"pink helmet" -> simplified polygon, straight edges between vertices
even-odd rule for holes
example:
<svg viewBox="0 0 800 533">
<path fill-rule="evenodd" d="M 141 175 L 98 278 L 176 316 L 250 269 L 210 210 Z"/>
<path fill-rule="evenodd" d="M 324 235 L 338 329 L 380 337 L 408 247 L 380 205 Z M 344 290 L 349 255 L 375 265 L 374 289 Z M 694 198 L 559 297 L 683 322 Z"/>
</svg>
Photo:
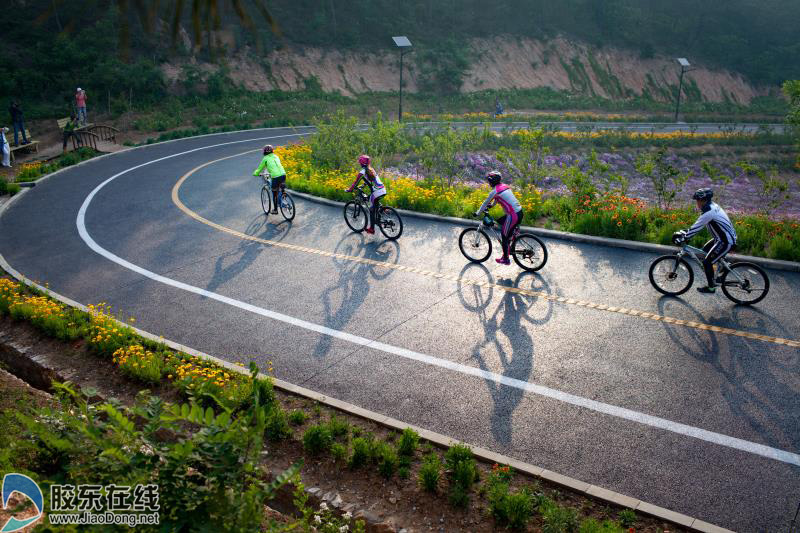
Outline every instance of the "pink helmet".
<svg viewBox="0 0 800 533">
<path fill-rule="evenodd" d="M 359 164 L 363 167 L 368 166 L 370 163 L 370 158 L 367 154 L 363 154 L 359 156 L 358 160 Z"/>
</svg>

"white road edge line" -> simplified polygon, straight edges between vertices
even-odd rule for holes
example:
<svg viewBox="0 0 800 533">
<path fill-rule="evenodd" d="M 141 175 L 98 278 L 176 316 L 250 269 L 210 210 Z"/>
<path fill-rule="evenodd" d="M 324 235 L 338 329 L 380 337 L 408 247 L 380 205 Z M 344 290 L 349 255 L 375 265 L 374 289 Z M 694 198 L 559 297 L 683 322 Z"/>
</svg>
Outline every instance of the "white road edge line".
<svg viewBox="0 0 800 533">
<path fill-rule="evenodd" d="M 436 357 L 416 352 L 330 328 L 240 301 L 154 273 L 119 257 L 98 245 L 88 233 L 85 223 L 86 212 L 92 200 L 99 191 L 115 179 L 127 173 L 164 160 L 185 155 L 194 152 L 222 146 L 262 140 L 302 136 L 308 133 L 301 133 L 250 139 L 223 143 L 194 149 L 167 156 L 137 165 L 114 175 L 102 182 L 87 196 L 79 210 L 76 222 L 80 236 L 93 251 L 119 265 L 160 283 L 227 304 L 252 313 L 368 348 L 498 383 L 537 395 L 619 418 L 772 459 L 800 467 L 800 455 L 787 451 L 729 436 L 571 394 Z"/>
</svg>

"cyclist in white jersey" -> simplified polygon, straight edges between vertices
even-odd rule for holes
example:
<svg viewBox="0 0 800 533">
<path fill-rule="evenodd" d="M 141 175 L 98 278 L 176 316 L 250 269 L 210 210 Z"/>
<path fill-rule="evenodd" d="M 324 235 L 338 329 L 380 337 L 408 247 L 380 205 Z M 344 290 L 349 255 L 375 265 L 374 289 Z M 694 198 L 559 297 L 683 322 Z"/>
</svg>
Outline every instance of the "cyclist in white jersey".
<svg viewBox="0 0 800 533">
<path fill-rule="evenodd" d="M 705 294 L 713 294 L 716 290 L 716 280 L 714 274 L 714 265 L 728 253 L 736 243 L 737 237 L 734 227 L 724 210 L 717 204 L 711 201 L 714 192 L 709 188 L 704 188 L 696 191 L 693 197 L 702 213 L 695 223 L 687 230 L 682 230 L 673 235 L 677 243 L 687 240 L 707 227 L 713 238 L 702 247 L 707 254 L 703 261 L 703 265 L 708 284 L 706 287 L 697 287 L 698 291 Z"/>
<path fill-rule="evenodd" d="M 505 215 L 496 221 L 501 227 L 503 255 L 495 261 L 506 266 L 510 264 L 509 258 L 511 237 L 516 228 L 519 226 L 524 215 L 520 204 L 508 185 L 501 184 L 501 174 L 497 171 L 492 171 L 487 174 L 486 179 L 489 184 L 492 188 L 488 196 L 476 213 L 477 215 L 483 212 L 496 203 L 503 208 Z"/>
<path fill-rule="evenodd" d="M 380 202 L 380 198 L 386 194 L 386 189 L 376 172 L 370 165 L 370 156 L 363 154 L 359 156 L 358 161 L 362 168 L 354 181 L 345 192 L 351 192 L 356 187 L 360 180 L 364 180 L 370 189 L 371 193 L 369 197 L 370 207 L 370 220 L 369 227 L 365 228 L 367 233 L 374 234 L 374 226 L 376 217 Z"/>
</svg>

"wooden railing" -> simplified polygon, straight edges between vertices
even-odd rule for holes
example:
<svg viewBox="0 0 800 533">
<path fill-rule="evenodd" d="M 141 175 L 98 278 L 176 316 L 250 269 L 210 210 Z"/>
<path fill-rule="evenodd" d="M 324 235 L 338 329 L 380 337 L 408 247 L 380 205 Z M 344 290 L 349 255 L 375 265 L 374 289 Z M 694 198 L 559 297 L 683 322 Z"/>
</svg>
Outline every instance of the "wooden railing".
<svg viewBox="0 0 800 533">
<path fill-rule="evenodd" d="M 99 136 L 89 131 L 83 130 L 75 130 L 71 136 L 73 150 L 84 146 L 93 148 L 94 150 L 98 150 L 97 141 L 101 140 Z"/>
<path fill-rule="evenodd" d="M 97 136 L 100 140 L 105 141 L 110 141 L 116 143 L 116 134 L 119 133 L 119 130 L 111 126 L 99 124 L 95 124 L 86 128 L 86 132 L 87 131 Z"/>
</svg>

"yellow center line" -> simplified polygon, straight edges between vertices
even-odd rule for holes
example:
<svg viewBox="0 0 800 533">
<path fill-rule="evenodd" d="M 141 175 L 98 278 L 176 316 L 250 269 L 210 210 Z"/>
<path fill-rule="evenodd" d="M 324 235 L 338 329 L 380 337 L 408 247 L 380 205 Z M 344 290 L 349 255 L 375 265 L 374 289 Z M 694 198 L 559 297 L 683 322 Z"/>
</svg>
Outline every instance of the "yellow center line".
<svg viewBox="0 0 800 533">
<path fill-rule="evenodd" d="M 552 295 L 548 293 L 486 282 L 462 277 L 458 275 L 430 271 L 404 265 L 399 265 L 356 256 L 352 256 L 260 238 L 237 231 L 208 220 L 189 208 L 180 200 L 179 193 L 180 187 L 191 175 L 205 167 L 218 162 L 254 152 L 259 150 L 251 150 L 204 163 L 186 173 L 177 181 L 172 190 L 172 201 L 180 210 L 195 220 L 218 230 L 242 239 L 309 254 L 335 258 L 356 263 L 365 264 L 418 274 L 422 276 L 452 281 L 458 283 L 496 289 L 507 292 L 521 294 L 559 303 L 598 310 L 672 324 L 694 329 L 709 331 L 782 345 L 800 348 L 800 341 L 762 335 L 734 329 L 678 319 L 648 312 Z"/>
</svg>

